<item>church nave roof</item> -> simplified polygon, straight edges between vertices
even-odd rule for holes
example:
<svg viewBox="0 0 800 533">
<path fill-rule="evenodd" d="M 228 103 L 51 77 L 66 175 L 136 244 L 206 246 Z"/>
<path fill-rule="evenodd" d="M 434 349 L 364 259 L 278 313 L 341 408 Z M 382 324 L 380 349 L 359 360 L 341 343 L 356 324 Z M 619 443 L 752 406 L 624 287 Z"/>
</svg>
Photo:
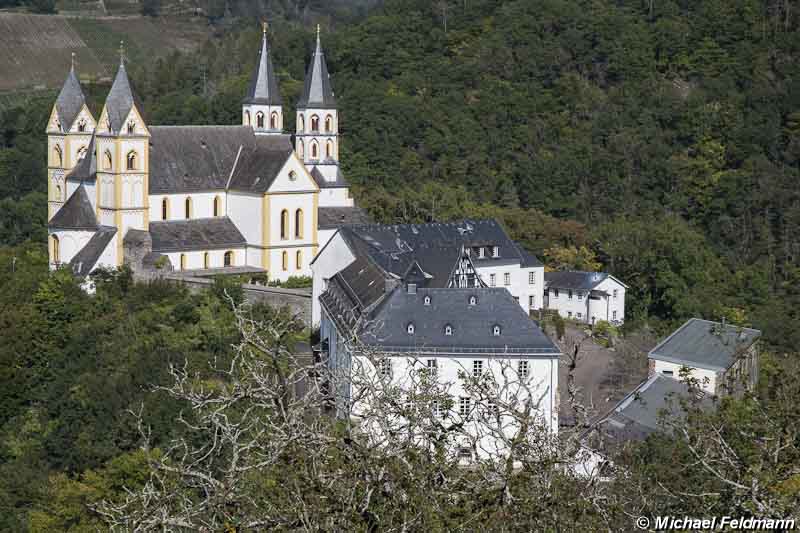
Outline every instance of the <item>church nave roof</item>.
<svg viewBox="0 0 800 533">
<path fill-rule="evenodd" d="M 150 222 L 149 229 L 152 239 L 152 251 L 162 253 L 242 247 L 246 244 L 245 238 L 229 217 L 217 217 L 190 220 Z"/>
</svg>

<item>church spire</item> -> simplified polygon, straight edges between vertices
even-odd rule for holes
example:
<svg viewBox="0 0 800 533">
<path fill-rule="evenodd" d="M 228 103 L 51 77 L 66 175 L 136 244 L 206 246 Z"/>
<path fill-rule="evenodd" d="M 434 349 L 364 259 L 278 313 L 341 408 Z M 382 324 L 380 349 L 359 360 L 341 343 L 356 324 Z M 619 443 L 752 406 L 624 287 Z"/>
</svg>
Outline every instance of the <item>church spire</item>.
<svg viewBox="0 0 800 533">
<path fill-rule="evenodd" d="M 320 27 L 318 24 L 317 31 L 316 47 L 307 72 L 303 92 L 298 103 L 298 108 L 316 108 L 333 109 L 337 106 L 333 90 L 330 81 L 330 77 L 321 44 L 320 35 Z"/>
<path fill-rule="evenodd" d="M 249 89 L 243 103 L 250 104 L 277 106 L 282 104 L 282 100 L 280 94 L 276 76 L 272 62 L 267 37 L 267 22 L 262 22 L 262 41 L 259 53 L 257 65 L 252 77 Z"/>
<path fill-rule="evenodd" d="M 70 70 L 55 103 L 56 111 L 63 131 L 69 131 L 73 123 L 82 109 L 85 103 L 85 98 L 77 76 L 75 70 L 75 55 L 73 52 Z"/>
<path fill-rule="evenodd" d="M 111 129 L 109 132 L 117 134 L 121 133 L 124 122 L 136 104 L 136 99 L 133 92 L 127 73 L 124 60 L 124 50 L 121 43 L 120 50 L 120 65 L 118 71 L 106 100 L 104 109 L 108 122 L 100 125 L 100 131 Z"/>
</svg>

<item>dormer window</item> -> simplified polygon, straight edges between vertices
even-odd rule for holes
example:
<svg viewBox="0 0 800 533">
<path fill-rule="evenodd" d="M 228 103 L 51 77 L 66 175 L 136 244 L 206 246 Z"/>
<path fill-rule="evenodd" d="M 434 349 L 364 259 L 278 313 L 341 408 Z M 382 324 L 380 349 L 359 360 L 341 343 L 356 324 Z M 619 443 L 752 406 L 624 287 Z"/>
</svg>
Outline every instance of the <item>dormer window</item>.
<svg viewBox="0 0 800 533">
<path fill-rule="evenodd" d="M 415 327 L 413 323 L 409 323 L 407 326 L 407 332 L 409 335 L 413 335 L 415 332 Z"/>
<path fill-rule="evenodd" d="M 445 326 L 444 331 L 445 335 L 448 336 L 452 336 L 453 332 L 453 330 L 452 326 L 448 324 L 448 325 Z"/>
<path fill-rule="evenodd" d="M 495 325 L 494 327 L 493 325 L 493 336 L 500 336 L 501 334 L 501 328 L 499 325 Z"/>
<path fill-rule="evenodd" d="M 471 306 L 475 306 L 477 303 L 477 299 L 475 295 L 469 297 L 469 305 Z"/>
<path fill-rule="evenodd" d="M 497 258 L 499 257 L 499 247 L 497 246 L 493 246 L 492 249 L 492 257 Z"/>
<path fill-rule="evenodd" d="M 127 133 L 132 135 L 133 134 L 135 133 L 135 123 L 132 121 L 130 121 L 127 125 Z"/>
<path fill-rule="evenodd" d="M 424 305 L 426 306 L 430 306 L 431 304 L 431 297 L 429 296 L 425 296 L 424 299 Z"/>
<path fill-rule="evenodd" d="M 485 256 L 485 248 L 483 247 L 479 247 L 478 250 L 478 258 L 484 258 Z"/>
</svg>

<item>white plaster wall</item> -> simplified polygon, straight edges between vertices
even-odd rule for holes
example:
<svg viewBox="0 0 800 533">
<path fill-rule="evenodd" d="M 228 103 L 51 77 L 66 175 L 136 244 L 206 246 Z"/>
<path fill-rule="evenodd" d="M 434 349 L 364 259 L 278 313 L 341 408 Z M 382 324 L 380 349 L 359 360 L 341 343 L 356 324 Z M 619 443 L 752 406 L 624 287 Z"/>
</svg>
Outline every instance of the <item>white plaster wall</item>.
<svg viewBox="0 0 800 533">
<path fill-rule="evenodd" d="M 85 106 L 79 113 L 76 117 L 70 129 L 70 133 L 80 133 L 79 130 L 78 125 L 81 120 L 85 120 L 86 126 L 84 131 L 88 134 L 90 134 L 94 131 L 95 127 L 95 121 L 93 117 Z"/>
<path fill-rule="evenodd" d="M 614 323 L 614 311 L 616 311 L 616 321 L 620 323 L 624 322 L 625 316 L 625 301 L 626 291 L 625 287 L 614 279 L 609 277 L 598 286 L 598 289 L 605 291 L 610 295 L 608 315 L 608 320 Z M 617 297 L 613 298 L 614 290 L 617 290 Z"/>
<path fill-rule="evenodd" d="M 287 192 L 295 193 L 302 192 L 312 192 L 317 190 L 317 185 L 305 167 L 299 159 L 293 155 L 289 156 L 273 182 L 270 186 L 268 192 L 272 194 Z"/>
<path fill-rule="evenodd" d="M 275 280 L 286 281 L 289 277 L 296 276 L 311 276 L 312 272 L 310 264 L 313 259 L 314 247 L 309 245 L 295 247 L 275 248 L 269 250 L 270 260 L 270 265 L 269 276 L 271 280 Z M 288 267 L 286 271 L 282 269 L 283 251 L 288 254 Z M 302 255 L 301 269 L 296 267 L 296 254 L 299 250 Z"/>
<path fill-rule="evenodd" d="M 355 205 L 353 198 L 350 197 L 348 188 L 324 188 L 320 190 L 319 199 L 319 207 L 351 207 Z"/>
<path fill-rule="evenodd" d="M 530 296 L 534 297 L 534 309 L 539 309 L 543 306 L 542 289 L 544 281 L 544 267 L 526 268 L 521 268 L 520 263 L 512 264 L 490 265 L 476 264 L 476 269 L 481 278 L 487 286 L 491 286 L 491 274 L 495 274 L 495 287 L 504 287 L 509 290 L 513 297 L 518 298 L 520 305 L 527 313 L 530 309 Z M 535 282 L 532 286 L 529 282 L 529 271 L 535 272 Z M 511 277 L 511 285 L 505 285 L 505 273 L 509 273 Z"/>
<path fill-rule="evenodd" d="M 263 246 L 262 233 L 262 220 L 263 200 L 261 196 L 241 193 L 235 193 L 231 192 L 228 196 L 227 212 L 229 217 L 237 227 L 245 238 L 247 243 L 252 245 L 259 246 Z M 250 263 L 261 266 L 260 250 L 257 263 Z"/>
<path fill-rule="evenodd" d="M 324 248 L 321 248 L 311 267 L 313 280 L 312 293 L 312 327 L 320 326 L 321 314 L 321 308 L 319 302 L 319 298 L 326 288 L 328 279 L 332 278 L 337 273 L 345 268 L 354 261 L 355 257 L 340 234 L 335 233 Z"/>
<path fill-rule="evenodd" d="M 589 300 L 589 291 L 581 291 L 573 290 L 571 300 L 569 296 L 569 290 L 565 289 L 558 289 L 558 297 L 555 296 L 556 292 L 556 288 L 549 288 L 549 301 L 548 308 L 557 310 L 560 316 L 589 323 L 591 315 L 589 306 L 592 301 L 592 309 L 597 317 L 597 320 L 605 320 L 605 303 L 599 304 L 595 301 Z M 603 312 L 602 316 L 597 314 L 602 307 Z"/>
<path fill-rule="evenodd" d="M 91 140 L 91 134 L 77 134 L 71 133 L 69 136 L 69 145 L 68 164 L 70 168 L 74 167 L 79 162 L 78 153 L 81 148 L 87 148 Z M 91 156 L 87 152 L 86 157 Z"/>
<path fill-rule="evenodd" d="M 325 246 L 335 234 L 337 230 L 335 229 L 323 229 L 325 230 L 320 229 L 318 232 L 318 241 L 320 250 L 325 247 Z"/>
<path fill-rule="evenodd" d="M 275 246 L 286 246 L 309 245 L 313 244 L 314 227 L 313 198 L 313 193 L 299 193 L 297 194 L 277 194 L 269 196 L 271 221 L 270 228 L 270 245 Z M 287 210 L 289 214 L 289 232 L 286 239 L 281 239 L 281 214 L 283 210 Z M 302 209 L 302 217 L 303 225 L 302 238 L 295 238 L 295 213 L 297 209 Z"/>
<path fill-rule="evenodd" d="M 130 211 L 122 211 L 122 228 L 118 228 L 120 233 L 124 236 L 127 232 L 128 229 L 133 229 L 146 230 L 145 225 L 145 210 Z"/>
<path fill-rule="evenodd" d="M 168 220 L 186 220 L 185 211 L 185 202 L 187 197 L 191 198 L 192 208 L 191 219 L 206 218 L 212 218 L 214 198 L 219 198 L 220 211 L 218 216 L 225 216 L 226 210 L 226 195 L 224 191 L 205 191 L 188 193 L 163 195 L 155 194 L 149 196 L 150 208 L 150 221 L 162 221 L 162 202 L 166 197 L 169 203 Z M 260 225 L 260 218 L 256 218 L 248 224 Z M 260 211 L 260 201 L 258 205 Z"/>
<path fill-rule="evenodd" d="M 49 236 L 55 235 L 59 240 L 59 252 L 61 264 L 68 264 L 72 259 L 89 241 L 95 232 L 90 231 L 59 230 L 55 231 L 48 231 Z M 51 269 L 56 265 L 52 262 L 53 258 L 51 256 Z"/>
<path fill-rule="evenodd" d="M 181 255 L 186 256 L 186 271 L 191 270 L 204 269 L 204 254 L 209 253 L 209 268 L 220 268 L 224 266 L 224 253 L 228 251 L 233 252 L 233 259 L 232 266 L 243 266 L 246 257 L 244 248 L 232 248 L 232 249 L 183 252 L 183 254 L 179 252 L 174 252 L 163 254 L 168 256 L 172 264 L 175 271 L 181 271 Z"/>
<path fill-rule="evenodd" d="M 689 377 L 698 380 L 698 384 L 703 390 L 711 394 L 715 394 L 717 385 L 717 374 L 715 371 L 693 367 L 690 367 L 691 371 Z M 654 373 L 662 373 L 671 371 L 674 379 L 681 380 L 680 371 L 683 365 L 671 362 L 654 359 Z"/>
<path fill-rule="evenodd" d="M 114 215 L 114 211 L 109 209 L 102 209 L 101 207 L 100 212 L 99 221 L 101 225 L 110 226 L 116 226 L 115 216 Z"/>
<path fill-rule="evenodd" d="M 251 126 L 257 134 L 281 133 L 283 129 L 283 115 L 281 106 L 271 106 L 263 105 L 249 104 L 242 107 L 242 124 Z M 277 130 L 270 130 L 270 118 L 273 112 L 277 113 L 278 117 Z M 264 128 L 257 128 L 257 115 L 260 111 L 264 114 Z M 247 123 L 246 113 L 250 112 L 250 124 Z"/>
</svg>

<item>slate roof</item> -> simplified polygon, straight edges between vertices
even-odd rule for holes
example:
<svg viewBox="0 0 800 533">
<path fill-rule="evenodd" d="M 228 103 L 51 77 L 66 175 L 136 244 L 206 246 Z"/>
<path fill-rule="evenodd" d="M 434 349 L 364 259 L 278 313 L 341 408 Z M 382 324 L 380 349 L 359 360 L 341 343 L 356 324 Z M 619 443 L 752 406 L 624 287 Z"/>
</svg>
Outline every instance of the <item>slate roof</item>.
<svg viewBox="0 0 800 533">
<path fill-rule="evenodd" d="M 48 224 L 48 228 L 68 230 L 96 230 L 98 226 L 96 215 L 84 186 L 81 184 L 53 217 Z"/>
<path fill-rule="evenodd" d="M 93 182 L 96 180 L 97 164 L 95 145 L 95 135 L 93 134 L 87 149 L 86 154 L 73 168 L 66 176 L 66 180 L 81 182 L 88 181 Z"/>
<path fill-rule="evenodd" d="M 288 135 L 257 136 L 250 126 L 151 126 L 150 131 L 150 194 L 159 194 L 215 190 L 224 190 L 230 181 L 230 189 L 262 192 L 268 189 L 292 152 L 291 140 Z"/>
<path fill-rule="evenodd" d="M 117 227 L 104 226 L 100 226 L 96 232 L 83 248 L 76 254 L 70 262 L 70 267 L 75 275 L 79 277 L 86 277 L 91 273 L 100 257 L 112 240 L 117 231 Z"/>
<path fill-rule="evenodd" d="M 545 272 L 544 277 L 546 287 L 551 287 L 567 289 L 590 290 L 594 288 L 609 277 L 608 273 L 598 272 L 568 271 L 563 271 L 559 272 Z"/>
<path fill-rule="evenodd" d="M 494 220 L 464 220 L 459 222 L 418 224 L 350 226 L 340 229 L 340 233 L 352 248 L 369 255 L 384 270 L 401 277 L 408 269 L 414 260 L 425 261 L 424 256 L 435 254 L 443 247 L 463 246 L 469 248 L 480 246 L 499 246 L 500 257 L 494 259 L 489 253 L 482 260 L 472 253 L 472 259 L 476 266 L 484 266 L 507 263 L 511 261 L 524 262 L 519 248 L 510 238 L 499 223 Z"/>
<path fill-rule="evenodd" d="M 521 266 L 523 268 L 541 267 L 544 265 L 537 257 L 520 246 L 517 246 L 519 252 L 522 259 Z"/>
<path fill-rule="evenodd" d="M 330 78 L 324 54 L 322 49 L 318 32 L 317 36 L 316 47 L 307 70 L 303 91 L 297 105 L 299 109 L 310 108 L 325 108 L 327 109 L 336 108 L 336 99 L 331 85 Z"/>
<path fill-rule="evenodd" d="M 129 79 L 126 70 L 124 63 L 121 63 L 110 91 L 106 99 L 105 106 L 113 133 L 118 133 L 122 131 L 123 124 L 135 104 L 140 113 L 144 112 L 141 105 L 138 105 L 138 100 L 135 96 Z"/>
<path fill-rule="evenodd" d="M 266 32 L 264 32 L 255 71 L 252 76 L 250 85 L 246 96 L 242 103 L 248 104 L 269 105 L 281 105 L 282 101 L 273 64 L 272 63 Z"/>
<path fill-rule="evenodd" d="M 363 224 L 370 222 L 370 218 L 364 210 L 358 207 L 318 207 L 318 229 L 335 229 L 346 225 Z"/>
<path fill-rule="evenodd" d="M 417 289 L 413 295 L 403 286 L 399 286 L 391 291 L 359 325 L 358 336 L 363 343 L 390 352 L 417 352 L 461 354 L 488 353 L 514 355 L 535 354 L 550 358 L 559 356 L 559 350 L 524 312 L 508 291 L 502 288 L 452 289 Z M 477 296 L 477 303 L 473 307 L 469 305 L 469 296 Z M 501 333 L 498 337 L 492 333 L 495 325 L 501 326 Z M 445 328 L 449 324 L 453 329 L 452 335 L 445 335 Z M 414 324 L 414 334 L 408 334 L 407 329 L 409 324 Z M 430 306 L 423 304 L 426 296 L 431 298 Z"/>
<path fill-rule="evenodd" d="M 759 330 L 738 327 L 700 319 L 692 318 L 684 324 L 649 352 L 649 358 L 713 370 L 726 370 L 762 335 Z"/>
<path fill-rule="evenodd" d="M 231 248 L 245 246 L 246 240 L 232 221 L 227 217 L 210 218 L 173 221 L 150 222 L 149 229 L 152 239 L 152 251 L 160 253 L 216 249 Z"/>
<path fill-rule="evenodd" d="M 335 182 L 326 180 L 317 166 L 313 167 L 310 173 L 319 188 L 345 188 L 349 187 L 349 184 L 337 164 L 337 174 Z"/>
<path fill-rule="evenodd" d="M 73 66 L 70 70 L 62 88 L 56 100 L 55 105 L 63 131 L 69 131 L 72 125 L 83 107 L 85 103 L 85 98 Z"/>
<path fill-rule="evenodd" d="M 687 384 L 659 373 L 650 377 L 619 402 L 611 412 L 600 420 L 595 426 L 608 439 L 617 445 L 632 440 L 644 440 L 649 434 L 666 430 L 663 424 L 658 423 L 666 417 L 685 418 L 686 414 L 684 405 L 694 405 L 706 410 L 712 406 L 711 400 L 704 396 L 697 399 L 697 391 L 691 390 Z"/>
</svg>

